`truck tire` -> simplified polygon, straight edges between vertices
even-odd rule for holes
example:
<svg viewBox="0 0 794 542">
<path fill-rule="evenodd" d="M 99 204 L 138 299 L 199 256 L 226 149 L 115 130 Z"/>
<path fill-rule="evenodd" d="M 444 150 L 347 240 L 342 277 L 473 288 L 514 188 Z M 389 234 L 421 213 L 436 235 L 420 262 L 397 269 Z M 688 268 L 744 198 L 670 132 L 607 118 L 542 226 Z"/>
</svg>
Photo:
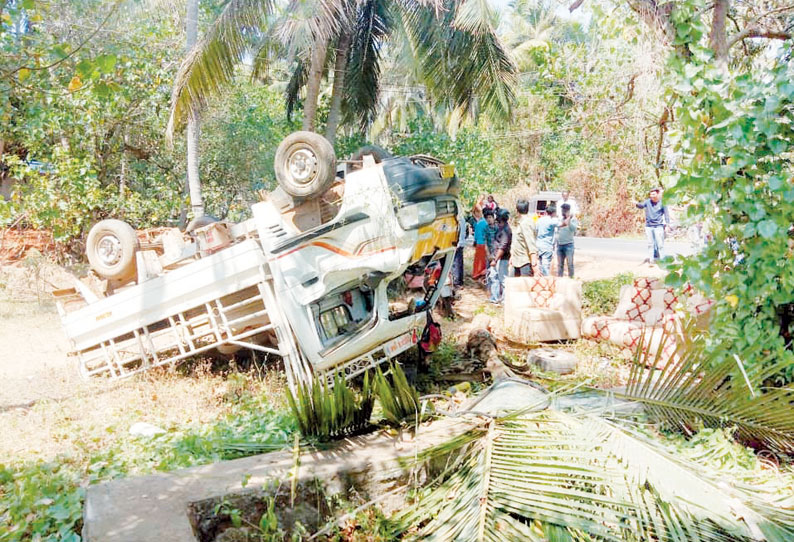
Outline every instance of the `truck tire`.
<svg viewBox="0 0 794 542">
<path fill-rule="evenodd" d="M 125 222 L 113 219 L 107 219 L 95 224 L 89 232 L 86 243 L 86 253 L 92 269 L 100 276 L 107 279 L 122 280 L 130 278 L 135 275 L 136 271 L 135 255 L 139 247 L 137 236 L 135 230 Z"/>
<path fill-rule="evenodd" d="M 393 158 L 393 155 L 381 147 L 376 145 L 366 145 L 351 155 L 350 160 L 355 161 L 361 161 L 365 155 L 372 155 L 374 159 L 375 163 L 379 163 L 390 158 Z"/>
<path fill-rule="evenodd" d="M 319 196 L 326 192 L 334 180 L 336 172 L 336 161 L 333 147 L 329 141 L 319 134 L 305 131 L 299 131 L 289 135 L 280 143 L 275 156 L 274 167 L 277 180 L 282 189 L 296 200 L 303 200 Z"/>
</svg>

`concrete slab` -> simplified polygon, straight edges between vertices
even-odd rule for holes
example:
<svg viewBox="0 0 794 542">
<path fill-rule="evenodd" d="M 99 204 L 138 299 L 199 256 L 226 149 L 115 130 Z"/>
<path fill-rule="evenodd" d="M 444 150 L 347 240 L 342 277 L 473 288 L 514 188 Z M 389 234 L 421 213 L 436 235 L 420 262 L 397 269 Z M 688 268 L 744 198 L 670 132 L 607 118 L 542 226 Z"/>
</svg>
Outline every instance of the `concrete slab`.
<svg viewBox="0 0 794 542">
<path fill-rule="evenodd" d="M 287 478 L 293 465 L 292 451 L 284 451 L 260 455 L 172 472 L 119 480 L 91 486 L 87 489 L 84 510 L 83 539 L 87 542 L 197 542 L 188 515 L 188 505 L 193 502 L 262 487 L 274 480 Z M 406 432 L 393 437 L 381 432 L 345 440 L 329 450 L 302 453 L 299 479 L 303 481 L 318 479 L 325 481 L 330 494 L 354 487 L 363 495 L 380 495 L 399 486 L 406 474 L 397 461 L 441 443 L 470 429 L 475 422 L 458 418 L 448 418 L 421 425 L 417 436 Z"/>
</svg>

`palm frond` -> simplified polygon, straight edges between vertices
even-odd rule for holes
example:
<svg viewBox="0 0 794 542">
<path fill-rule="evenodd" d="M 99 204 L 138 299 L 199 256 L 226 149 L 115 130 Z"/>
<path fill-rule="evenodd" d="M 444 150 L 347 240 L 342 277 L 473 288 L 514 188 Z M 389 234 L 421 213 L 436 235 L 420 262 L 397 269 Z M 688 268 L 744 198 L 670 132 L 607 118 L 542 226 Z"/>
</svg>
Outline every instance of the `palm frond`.
<svg viewBox="0 0 794 542">
<path fill-rule="evenodd" d="M 194 48 L 188 53 L 175 78 L 171 101 L 171 111 L 166 133 L 168 138 L 172 138 L 175 131 L 183 126 L 186 119 L 195 113 L 206 103 L 207 99 L 232 80 L 235 66 L 240 62 L 251 45 L 252 35 L 266 27 L 273 8 L 272 0 L 230 0 L 221 14 Z"/>
<path fill-rule="evenodd" d="M 362 390 L 358 393 L 349 388 L 342 375 L 336 374 L 334 386 L 330 387 L 325 379 L 315 376 L 311 385 L 298 384 L 295 395 L 287 389 L 287 399 L 297 421 L 300 432 L 304 437 L 323 442 L 356 434 L 368 427 L 374 403 L 374 399 L 369 382 L 369 375 L 365 374 Z"/>
<path fill-rule="evenodd" d="M 420 404 L 418 393 L 414 387 L 408 383 L 406 376 L 398 364 L 390 363 L 390 378 L 385 377 L 379 366 L 376 370 L 373 384 L 374 392 L 380 403 L 384 417 L 390 425 L 400 425 L 406 418 L 416 422 L 419 416 Z"/>
<path fill-rule="evenodd" d="M 285 94 L 286 102 L 286 115 L 288 120 L 291 120 L 294 111 L 298 103 L 301 90 L 307 83 L 308 73 L 308 66 L 304 61 L 299 59 L 296 64 L 286 88 Z"/>
<path fill-rule="evenodd" d="M 353 29 L 352 41 L 345 80 L 345 97 L 344 108 L 347 120 L 357 122 L 363 129 L 373 121 L 377 111 L 381 73 L 380 66 L 382 45 L 388 37 L 391 24 L 391 17 L 385 0 L 363 0 L 357 7 Z"/>
<path fill-rule="evenodd" d="M 252 63 L 252 71 L 251 76 L 252 80 L 257 80 L 264 81 L 268 76 L 271 67 L 279 58 L 283 53 L 283 46 L 275 37 L 271 28 L 264 36 L 261 40 L 259 46 L 254 55 Z"/>
<path fill-rule="evenodd" d="M 459 108 L 466 114 L 476 115 L 480 110 L 497 119 L 509 118 L 515 101 L 516 67 L 492 27 L 488 27 L 485 16 L 474 17 L 474 9 L 465 5 L 478 0 L 469 0 L 464 4 L 451 0 L 444 3 L 446 9 L 440 12 L 420 5 L 405 2 L 397 4 L 405 23 L 405 31 L 411 41 L 415 56 L 421 67 L 424 83 L 436 101 L 450 104 L 450 109 Z M 458 27 L 456 20 L 462 9 L 462 23 Z"/>
<path fill-rule="evenodd" d="M 342 6 L 336 0 L 318 0 L 310 2 L 303 0 L 291 0 L 285 9 L 285 14 L 276 26 L 275 37 L 284 45 L 288 58 L 299 56 L 307 59 L 311 56 L 306 52 L 311 50 L 317 40 L 321 40 L 327 43 L 339 30 Z"/>
<path fill-rule="evenodd" d="M 709 541 L 790 540 L 794 533 L 793 513 L 756 502 L 752 495 L 719 483 L 703 475 L 696 466 L 673 458 L 649 442 L 596 418 L 576 416 L 549 410 L 512 419 L 490 420 L 488 430 L 476 429 L 477 440 L 458 438 L 460 457 L 407 509 L 395 516 L 396 534 L 412 533 L 407 539 L 492 541 L 523 540 Z M 446 455 L 451 450 L 438 448 Z"/>
<path fill-rule="evenodd" d="M 744 442 L 769 449 L 776 452 L 790 454 L 794 453 L 794 388 L 790 387 L 763 389 L 763 382 L 783 369 L 786 361 L 775 363 L 769 360 L 759 360 L 752 369 L 745 371 L 739 360 L 708 364 L 704 351 L 705 341 L 699 336 L 694 324 L 690 324 L 679 334 L 683 337 L 695 337 L 689 340 L 680 340 L 666 362 L 662 357 L 662 347 L 653 352 L 640 344 L 635 357 L 627 389 L 620 397 L 641 402 L 649 416 L 666 424 L 671 428 L 691 435 L 698 427 L 735 427 L 736 435 Z M 666 331 L 659 342 L 664 345 L 669 341 Z"/>
</svg>

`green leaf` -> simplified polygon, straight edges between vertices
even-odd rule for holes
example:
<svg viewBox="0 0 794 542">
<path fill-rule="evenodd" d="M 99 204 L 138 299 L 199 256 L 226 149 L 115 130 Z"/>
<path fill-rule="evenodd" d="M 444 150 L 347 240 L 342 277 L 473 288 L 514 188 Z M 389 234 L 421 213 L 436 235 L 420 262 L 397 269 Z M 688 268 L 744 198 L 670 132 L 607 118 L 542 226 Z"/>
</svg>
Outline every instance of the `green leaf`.
<svg viewBox="0 0 794 542">
<path fill-rule="evenodd" d="M 778 231 L 778 227 L 776 223 L 772 220 L 767 220 L 762 221 L 758 223 L 757 229 L 760 235 L 766 239 L 770 239 L 774 237 Z"/>
<path fill-rule="evenodd" d="M 107 74 L 113 72 L 117 62 L 117 57 L 114 55 L 107 54 L 109 55 L 102 55 L 94 59 L 94 61 L 101 72 Z"/>
</svg>

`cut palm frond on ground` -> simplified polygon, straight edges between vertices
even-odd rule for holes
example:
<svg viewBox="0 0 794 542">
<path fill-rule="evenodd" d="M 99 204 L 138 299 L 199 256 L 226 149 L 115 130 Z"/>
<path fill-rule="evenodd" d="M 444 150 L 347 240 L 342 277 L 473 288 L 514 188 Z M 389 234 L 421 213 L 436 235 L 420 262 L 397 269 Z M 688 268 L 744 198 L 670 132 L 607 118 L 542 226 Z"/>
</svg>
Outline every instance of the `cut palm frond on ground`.
<svg viewBox="0 0 794 542">
<path fill-rule="evenodd" d="M 598 418 L 550 410 L 511 418 L 490 420 L 487 431 L 475 430 L 468 445 L 463 437 L 456 440 L 461 446 L 444 445 L 434 451 L 439 459 L 456 449 L 445 472 L 419 496 L 415 504 L 395 517 L 395 535 L 426 540 L 497 541 L 511 540 L 718 541 L 768 540 L 781 542 L 794 539 L 794 512 L 769 506 L 751 494 L 711 478 L 696 465 L 672 457 L 652 443 Z"/>
<path fill-rule="evenodd" d="M 649 416 L 671 428 L 691 435 L 700 427 L 735 428 L 736 437 L 754 447 L 766 448 L 777 453 L 794 454 L 794 387 L 763 388 L 763 383 L 783 369 L 786 362 L 755 363 L 756 370 L 746 371 L 737 356 L 734 361 L 708 365 L 703 352 L 704 342 L 691 326 L 687 326 L 682 335 L 693 339 L 678 341 L 675 351 L 666 362 L 661 359 L 661 347 L 658 353 L 650 353 L 640 344 L 625 393 L 616 394 L 622 398 L 641 402 Z M 661 344 L 665 344 L 667 337 L 662 337 Z"/>
</svg>

